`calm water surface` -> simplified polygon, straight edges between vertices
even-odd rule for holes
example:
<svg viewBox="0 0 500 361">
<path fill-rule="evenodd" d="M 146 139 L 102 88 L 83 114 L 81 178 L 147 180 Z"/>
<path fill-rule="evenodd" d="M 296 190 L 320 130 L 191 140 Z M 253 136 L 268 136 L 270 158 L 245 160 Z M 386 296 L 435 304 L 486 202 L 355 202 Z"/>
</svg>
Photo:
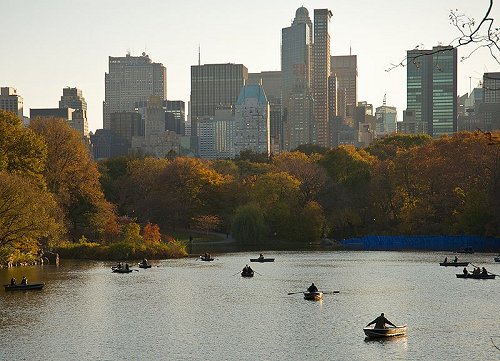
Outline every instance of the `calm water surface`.
<svg viewBox="0 0 500 361">
<path fill-rule="evenodd" d="M 301 360 L 311 358 L 323 360 L 477 360 L 500 360 L 500 352 L 493 347 L 490 336 L 500 337 L 499 280 L 477 280 L 457 279 L 454 274 L 462 269 L 438 267 L 445 255 L 440 253 L 372 252 L 278 252 L 265 254 L 276 259 L 275 263 L 251 264 L 258 273 L 251 279 L 245 279 L 236 274 L 256 253 L 236 253 L 217 256 L 213 263 L 190 259 L 156 261 L 153 268 L 127 274 L 115 274 L 110 271 L 111 263 L 63 261 L 60 267 L 29 267 L 0 270 L 0 282 L 7 283 L 13 275 L 19 280 L 25 273 L 31 283 L 46 282 L 43 291 L 15 292 L 0 291 L 0 360 L 256 360 Z M 382 312 L 396 324 L 409 324 L 408 336 L 388 341 L 365 341 L 362 328 Z M 340 294 L 326 295 L 321 302 L 306 301 L 300 294 L 290 296 L 286 293 L 304 290 L 312 281 L 322 290 L 340 290 Z M 500 275 L 500 263 L 494 264 L 493 255 L 475 254 L 461 257 Z"/>
</svg>

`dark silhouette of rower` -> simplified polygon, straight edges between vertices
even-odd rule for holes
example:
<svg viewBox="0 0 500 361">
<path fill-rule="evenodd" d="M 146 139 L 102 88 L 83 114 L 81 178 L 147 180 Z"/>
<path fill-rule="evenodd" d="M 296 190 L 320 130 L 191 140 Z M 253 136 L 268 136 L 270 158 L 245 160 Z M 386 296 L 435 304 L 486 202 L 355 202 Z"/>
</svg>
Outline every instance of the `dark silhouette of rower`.
<svg viewBox="0 0 500 361">
<path fill-rule="evenodd" d="M 386 318 L 385 319 L 384 313 L 380 313 L 382 314 L 379 316 L 371 322 L 365 327 L 367 327 L 373 324 L 375 324 L 374 328 L 379 329 L 387 328 L 386 325 L 387 324 L 391 325 L 394 327 L 398 327 L 395 325 Z"/>
<path fill-rule="evenodd" d="M 13 276 L 11 279 L 11 285 L 16 285 L 16 280 Z"/>
<path fill-rule="evenodd" d="M 27 285 L 27 279 L 24 275 L 21 281 L 21 285 Z"/>
<path fill-rule="evenodd" d="M 314 283 L 312 283 L 311 286 L 309 286 L 307 290 L 309 290 L 307 291 L 311 293 L 315 292 L 318 292 L 318 289 Z"/>
</svg>

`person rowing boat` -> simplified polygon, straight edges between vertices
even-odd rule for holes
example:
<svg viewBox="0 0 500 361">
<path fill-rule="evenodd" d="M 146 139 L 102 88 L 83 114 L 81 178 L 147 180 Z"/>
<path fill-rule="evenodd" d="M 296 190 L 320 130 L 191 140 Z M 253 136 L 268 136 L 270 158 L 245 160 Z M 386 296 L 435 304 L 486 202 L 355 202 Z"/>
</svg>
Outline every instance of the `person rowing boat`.
<svg viewBox="0 0 500 361">
<path fill-rule="evenodd" d="M 398 327 L 386 318 L 385 317 L 384 313 L 380 313 L 382 314 L 372 321 L 373 322 L 368 323 L 366 327 L 371 326 L 369 325 L 375 324 L 374 328 L 377 329 L 382 329 L 387 328 L 386 325 L 387 324 L 391 325 L 394 327 Z"/>
</svg>

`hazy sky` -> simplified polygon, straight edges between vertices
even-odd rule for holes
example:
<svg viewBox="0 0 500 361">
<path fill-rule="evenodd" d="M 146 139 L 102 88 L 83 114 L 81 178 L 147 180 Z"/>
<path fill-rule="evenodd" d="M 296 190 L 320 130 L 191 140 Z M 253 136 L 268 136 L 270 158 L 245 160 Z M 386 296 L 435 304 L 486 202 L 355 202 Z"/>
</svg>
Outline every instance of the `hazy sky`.
<svg viewBox="0 0 500 361">
<path fill-rule="evenodd" d="M 188 101 L 190 92 L 190 66 L 198 62 L 198 44 L 201 44 L 201 63 L 242 63 L 252 72 L 280 69 L 280 43 L 281 29 L 290 25 L 297 8 L 304 4 L 312 16 L 314 8 L 329 8 L 333 14 L 330 30 L 332 55 L 346 55 L 352 43 L 352 54 L 358 55 L 358 100 L 365 100 L 377 107 L 381 105 L 385 93 L 389 104 L 397 107 L 399 120 L 406 105 L 406 68 L 398 68 L 386 73 L 391 63 L 397 63 L 404 58 L 406 51 L 421 43 L 428 49 L 440 43 L 447 45 L 459 34 L 449 23 L 448 15 L 452 8 L 478 19 L 483 17 L 489 0 L 348 0 L 326 1 L 264 0 L 241 1 L 233 0 L 184 0 L 180 1 L 164 0 L 84 0 L 80 1 L 58 0 L 0 0 L 0 21 L 2 34 L 0 64 L 0 86 L 15 87 L 24 99 L 25 115 L 29 116 L 29 108 L 57 107 L 63 88 L 68 86 L 81 88 L 88 104 L 89 129 L 102 128 L 102 103 L 104 99 L 104 73 L 108 71 L 108 56 L 124 56 L 129 49 L 133 56 L 146 51 L 153 61 L 163 63 L 167 69 L 167 99 Z M 459 95 L 468 92 L 470 78 L 474 87 L 481 79 L 484 71 L 500 71 L 500 67 L 485 50 L 475 53 L 471 59 L 459 63 L 458 74 Z M 499 0 L 491 13 L 500 15 Z M 466 52 L 459 48 L 459 58 Z"/>
</svg>

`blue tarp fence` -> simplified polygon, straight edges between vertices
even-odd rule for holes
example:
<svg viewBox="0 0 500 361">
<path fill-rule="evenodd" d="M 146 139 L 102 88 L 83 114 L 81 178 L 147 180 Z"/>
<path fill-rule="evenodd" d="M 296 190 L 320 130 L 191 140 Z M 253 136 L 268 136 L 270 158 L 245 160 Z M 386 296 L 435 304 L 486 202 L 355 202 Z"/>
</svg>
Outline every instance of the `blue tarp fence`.
<svg viewBox="0 0 500 361">
<path fill-rule="evenodd" d="M 342 240 L 341 244 L 348 248 L 362 250 L 419 250 L 442 251 L 456 251 L 461 250 L 467 247 L 471 247 L 476 252 L 500 252 L 500 238 L 493 238 L 474 236 L 437 236 L 424 235 L 420 236 L 367 236 L 360 238 L 354 238 Z"/>
</svg>

